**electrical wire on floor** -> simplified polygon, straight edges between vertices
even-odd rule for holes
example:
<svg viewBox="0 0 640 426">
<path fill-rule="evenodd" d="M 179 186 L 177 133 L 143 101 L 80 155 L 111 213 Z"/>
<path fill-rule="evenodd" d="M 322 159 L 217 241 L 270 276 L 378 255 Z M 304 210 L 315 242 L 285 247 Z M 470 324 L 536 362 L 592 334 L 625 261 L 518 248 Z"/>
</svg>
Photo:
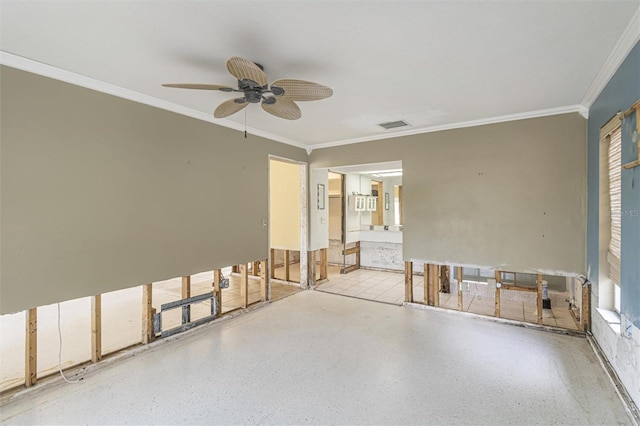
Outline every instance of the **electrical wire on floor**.
<svg viewBox="0 0 640 426">
<path fill-rule="evenodd" d="M 62 340 L 61 325 L 60 302 L 57 305 L 57 323 L 59 338 L 59 345 L 58 362 L 59 372 L 65 382 L 70 383 L 78 383 L 83 380 L 83 377 L 74 380 L 70 380 L 63 374 L 61 358 L 62 352 Z"/>
</svg>

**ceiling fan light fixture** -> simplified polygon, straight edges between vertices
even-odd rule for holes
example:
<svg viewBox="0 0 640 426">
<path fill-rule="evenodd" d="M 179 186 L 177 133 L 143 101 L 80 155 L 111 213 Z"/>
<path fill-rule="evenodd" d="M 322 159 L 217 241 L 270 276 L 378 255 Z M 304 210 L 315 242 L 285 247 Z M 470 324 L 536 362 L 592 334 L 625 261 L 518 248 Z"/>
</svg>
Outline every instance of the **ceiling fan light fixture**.
<svg viewBox="0 0 640 426">
<path fill-rule="evenodd" d="M 163 84 L 163 86 L 184 89 L 217 90 L 225 92 L 242 92 L 244 97 L 235 99 L 230 99 L 220 104 L 213 113 L 215 118 L 224 118 L 241 110 L 250 104 L 261 103 L 263 109 L 270 114 L 280 118 L 291 120 L 298 120 L 302 115 L 296 101 L 314 101 L 330 97 L 333 93 L 331 88 L 308 81 L 292 79 L 282 79 L 274 81 L 270 85 L 262 65 L 240 57 L 232 57 L 227 60 L 227 71 L 237 79 L 238 89 L 221 85 L 184 83 L 178 84 Z"/>
</svg>

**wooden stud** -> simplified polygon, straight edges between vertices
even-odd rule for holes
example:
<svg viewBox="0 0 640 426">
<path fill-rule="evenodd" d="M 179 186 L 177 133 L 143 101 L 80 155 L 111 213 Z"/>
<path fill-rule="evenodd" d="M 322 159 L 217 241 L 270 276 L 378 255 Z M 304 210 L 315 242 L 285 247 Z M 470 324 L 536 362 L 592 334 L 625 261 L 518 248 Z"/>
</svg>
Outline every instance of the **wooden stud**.
<svg viewBox="0 0 640 426">
<path fill-rule="evenodd" d="M 321 249 L 320 250 L 320 274 L 319 278 L 320 280 L 324 280 L 328 278 L 328 250 L 327 248 L 323 248 Z"/>
<path fill-rule="evenodd" d="M 405 261 L 405 302 L 413 303 L 413 263 L 410 261 Z"/>
<path fill-rule="evenodd" d="M 260 276 L 260 261 L 254 261 L 252 264 L 252 275 L 256 276 Z"/>
<path fill-rule="evenodd" d="M 431 264 L 429 266 L 429 275 L 431 283 L 430 282 L 431 292 L 431 306 L 439 307 L 440 280 L 439 269 L 439 265 Z"/>
<path fill-rule="evenodd" d="M 155 337 L 153 330 L 153 319 L 152 296 L 152 284 L 146 284 L 142 286 L 143 290 L 142 305 L 142 343 L 147 344 L 153 341 Z"/>
<path fill-rule="evenodd" d="M 261 301 L 265 301 L 269 300 L 268 293 L 267 271 L 267 260 L 261 260 L 260 263 L 260 283 Z"/>
<path fill-rule="evenodd" d="M 423 266 L 423 304 L 428 305 L 430 305 L 430 288 L 429 271 L 429 267 L 428 263 L 424 263 Z"/>
<path fill-rule="evenodd" d="M 500 303 L 501 289 L 499 284 L 501 283 L 501 275 L 500 271 L 496 270 L 495 273 L 496 286 L 495 293 L 495 311 L 494 313 L 495 317 L 499 318 L 501 314 L 500 313 Z"/>
<path fill-rule="evenodd" d="M 239 273 L 239 265 L 233 265 L 232 268 L 232 273 Z"/>
<path fill-rule="evenodd" d="M 96 363 L 102 359 L 102 344 L 101 321 L 101 295 L 94 295 L 91 299 L 91 359 L 92 363 Z"/>
<path fill-rule="evenodd" d="M 361 261 L 360 242 L 361 241 L 357 241 L 356 243 L 355 241 L 355 247 L 357 248 L 357 252 L 355 254 L 356 260 L 356 265 L 358 270 L 360 267 Z"/>
<path fill-rule="evenodd" d="M 582 299 L 580 319 L 580 323 L 583 331 L 587 332 L 591 331 L 591 284 L 587 284 L 582 286 Z"/>
<path fill-rule="evenodd" d="M 241 264 L 239 268 L 240 270 L 240 284 L 241 306 L 243 308 L 247 308 L 249 303 L 248 302 L 248 269 L 247 264 Z"/>
<path fill-rule="evenodd" d="M 181 298 L 184 299 L 191 297 L 191 276 L 182 276 L 182 283 Z M 190 322 L 190 305 L 186 305 L 182 307 L 182 324 L 186 324 L 186 323 Z"/>
<path fill-rule="evenodd" d="M 284 259 L 285 277 L 285 281 L 289 281 L 290 279 L 290 271 L 289 267 L 290 259 L 290 251 L 288 250 L 284 250 Z"/>
<path fill-rule="evenodd" d="M 458 293 L 457 291 L 458 301 L 457 305 L 459 311 L 463 311 L 463 294 L 462 290 L 463 274 L 463 269 L 462 267 L 458 267 Z"/>
<path fill-rule="evenodd" d="M 309 283 L 309 286 L 315 286 L 316 282 L 316 264 L 315 257 L 316 251 L 307 251 L 307 275 Z"/>
<path fill-rule="evenodd" d="M 270 249 L 270 265 L 269 263 L 270 271 L 270 278 L 273 279 L 275 278 L 275 249 L 271 248 L 273 249 Z"/>
<path fill-rule="evenodd" d="M 537 274 L 537 324 L 542 325 L 543 323 L 543 311 L 542 288 L 542 274 Z"/>
<path fill-rule="evenodd" d="M 450 288 L 450 271 L 449 266 L 445 265 L 441 265 L 440 268 L 440 280 L 442 288 L 442 292 L 450 294 L 451 293 Z"/>
<path fill-rule="evenodd" d="M 25 386 L 29 387 L 37 383 L 37 308 L 32 308 L 26 311 L 25 338 Z"/>
<path fill-rule="evenodd" d="M 221 269 L 217 269 L 213 271 L 213 295 L 217 302 L 218 309 L 216 313 L 216 317 L 220 317 L 222 310 L 222 292 L 220 286 L 222 279 L 222 274 Z"/>
</svg>

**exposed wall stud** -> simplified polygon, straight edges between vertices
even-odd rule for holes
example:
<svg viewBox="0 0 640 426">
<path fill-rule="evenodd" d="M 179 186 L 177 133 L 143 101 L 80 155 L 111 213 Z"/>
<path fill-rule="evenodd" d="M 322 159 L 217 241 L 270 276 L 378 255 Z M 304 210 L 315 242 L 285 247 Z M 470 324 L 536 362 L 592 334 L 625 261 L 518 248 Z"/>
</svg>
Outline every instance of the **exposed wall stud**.
<svg viewBox="0 0 640 426">
<path fill-rule="evenodd" d="M 316 282 L 316 263 L 315 259 L 316 257 L 316 251 L 308 251 L 307 253 L 308 259 L 307 263 L 308 275 L 309 286 L 315 286 Z"/>
<path fill-rule="evenodd" d="M 588 283 L 582 286 L 582 298 L 580 319 L 580 323 L 583 331 L 587 332 L 591 332 L 591 285 L 592 284 Z"/>
<path fill-rule="evenodd" d="M 37 383 L 37 308 L 33 308 L 26 311 L 25 346 L 25 386 L 29 387 Z"/>
<path fill-rule="evenodd" d="M 96 363 L 102 359 L 102 344 L 101 321 L 101 295 L 94 295 L 91 299 L 91 362 Z"/>
<path fill-rule="evenodd" d="M 213 271 L 213 294 L 216 299 L 217 303 L 217 308 L 216 317 L 220 317 L 222 310 L 222 293 L 220 285 L 222 278 L 222 274 L 221 269 L 217 269 Z"/>
<path fill-rule="evenodd" d="M 413 303 L 413 297 L 413 265 L 412 261 L 405 261 L 405 268 L 404 272 L 405 276 L 405 302 Z"/>
<path fill-rule="evenodd" d="M 537 324 L 543 325 L 543 311 L 542 288 L 542 274 L 537 274 Z"/>
<path fill-rule="evenodd" d="M 191 276 L 183 276 L 182 281 L 181 298 L 186 299 L 191 297 Z M 182 307 L 182 324 L 186 324 L 186 323 L 190 322 L 190 305 L 186 305 Z"/>
<path fill-rule="evenodd" d="M 243 308 L 247 308 L 249 303 L 248 302 L 248 268 L 246 263 L 239 265 L 240 275 L 240 284 L 241 306 Z"/>
<path fill-rule="evenodd" d="M 458 284 L 457 283 L 458 290 L 457 294 L 458 298 L 458 302 L 457 305 L 459 311 L 463 311 L 463 294 L 462 290 L 463 274 L 463 270 L 462 266 L 457 268 L 458 276 L 458 280 L 457 278 Z"/>
<path fill-rule="evenodd" d="M 290 261 L 290 251 L 288 250 L 284 250 L 284 261 L 285 277 L 285 281 L 290 281 L 290 271 L 289 267 Z"/>
<path fill-rule="evenodd" d="M 429 264 L 425 262 L 423 265 L 423 303 L 426 305 L 430 305 L 431 298 L 430 295 L 430 291 L 429 268 Z"/>
<path fill-rule="evenodd" d="M 254 261 L 252 264 L 252 275 L 257 276 L 261 275 L 260 274 L 260 261 Z"/>
<path fill-rule="evenodd" d="M 501 290 L 500 286 L 501 280 L 501 275 L 500 271 L 496 270 L 495 273 L 496 286 L 495 293 L 495 310 L 494 315 L 499 318 L 501 314 L 500 313 L 500 303 Z"/>
<path fill-rule="evenodd" d="M 429 297 L 430 295 L 430 305 L 438 307 L 439 305 L 440 281 L 439 269 L 439 265 L 429 264 L 429 279 L 430 283 L 429 284 L 430 292 Z"/>
<path fill-rule="evenodd" d="M 269 284 L 267 278 L 267 260 L 261 260 L 260 263 L 260 281 L 261 301 L 265 301 L 269 300 L 269 296 L 268 287 Z"/>
<path fill-rule="evenodd" d="M 328 278 L 328 250 L 327 248 L 323 248 L 321 249 L 320 250 L 320 274 L 319 278 L 320 280 L 324 280 Z"/>
<path fill-rule="evenodd" d="M 270 260 L 269 264 L 270 272 L 270 278 L 273 279 L 275 278 L 275 249 L 271 248 L 273 249 L 270 249 Z"/>
<path fill-rule="evenodd" d="M 153 330 L 153 319 L 152 296 L 152 284 L 146 284 L 142 286 L 143 291 L 142 304 L 142 343 L 147 344 L 153 341 L 155 337 Z"/>
</svg>

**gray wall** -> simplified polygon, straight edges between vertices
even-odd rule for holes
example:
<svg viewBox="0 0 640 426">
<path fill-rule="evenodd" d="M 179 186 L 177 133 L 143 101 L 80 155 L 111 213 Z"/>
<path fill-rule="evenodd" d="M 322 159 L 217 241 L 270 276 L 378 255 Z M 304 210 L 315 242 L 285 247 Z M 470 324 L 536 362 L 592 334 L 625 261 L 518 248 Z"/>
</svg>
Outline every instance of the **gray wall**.
<svg viewBox="0 0 640 426">
<path fill-rule="evenodd" d="M 310 168 L 331 167 L 396 160 L 403 160 L 404 260 L 413 258 L 445 263 L 481 266 L 521 272 L 545 272 L 551 274 L 585 274 L 586 120 L 576 113 L 553 116 L 369 142 L 314 150 L 310 157 Z"/>
<path fill-rule="evenodd" d="M 619 111 L 624 111 L 640 99 L 640 41 L 635 46 L 591 107 L 589 112 L 588 129 L 588 201 L 587 252 L 588 277 L 594 284 L 594 294 L 598 295 L 599 259 L 599 134 L 601 127 L 605 124 Z M 640 329 L 640 174 L 640 166 L 630 170 L 623 170 L 621 175 L 622 193 L 622 201 L 621 282 L 621 312 Z M 632 141 L 634 118 L 630 117 L 623 128 L 622 151 L 622 163 L 625 164 L 637 159 L 637 141 Z"/>
<path fill-rule="evenodd" d="M 2 66 L 0 70 L 1 110 L 0 158 L 1 196 L 0 314 L 9 313 L 40 305 L 86 296 L 268 257 L 268 231 L 262 228 L 261 218 L 268 216 L 268 154 L 306 162 L 307 156 L 304 150 L 253 136 L 245 140 L 240 132 L 144 105 Z"/>
</svg>

